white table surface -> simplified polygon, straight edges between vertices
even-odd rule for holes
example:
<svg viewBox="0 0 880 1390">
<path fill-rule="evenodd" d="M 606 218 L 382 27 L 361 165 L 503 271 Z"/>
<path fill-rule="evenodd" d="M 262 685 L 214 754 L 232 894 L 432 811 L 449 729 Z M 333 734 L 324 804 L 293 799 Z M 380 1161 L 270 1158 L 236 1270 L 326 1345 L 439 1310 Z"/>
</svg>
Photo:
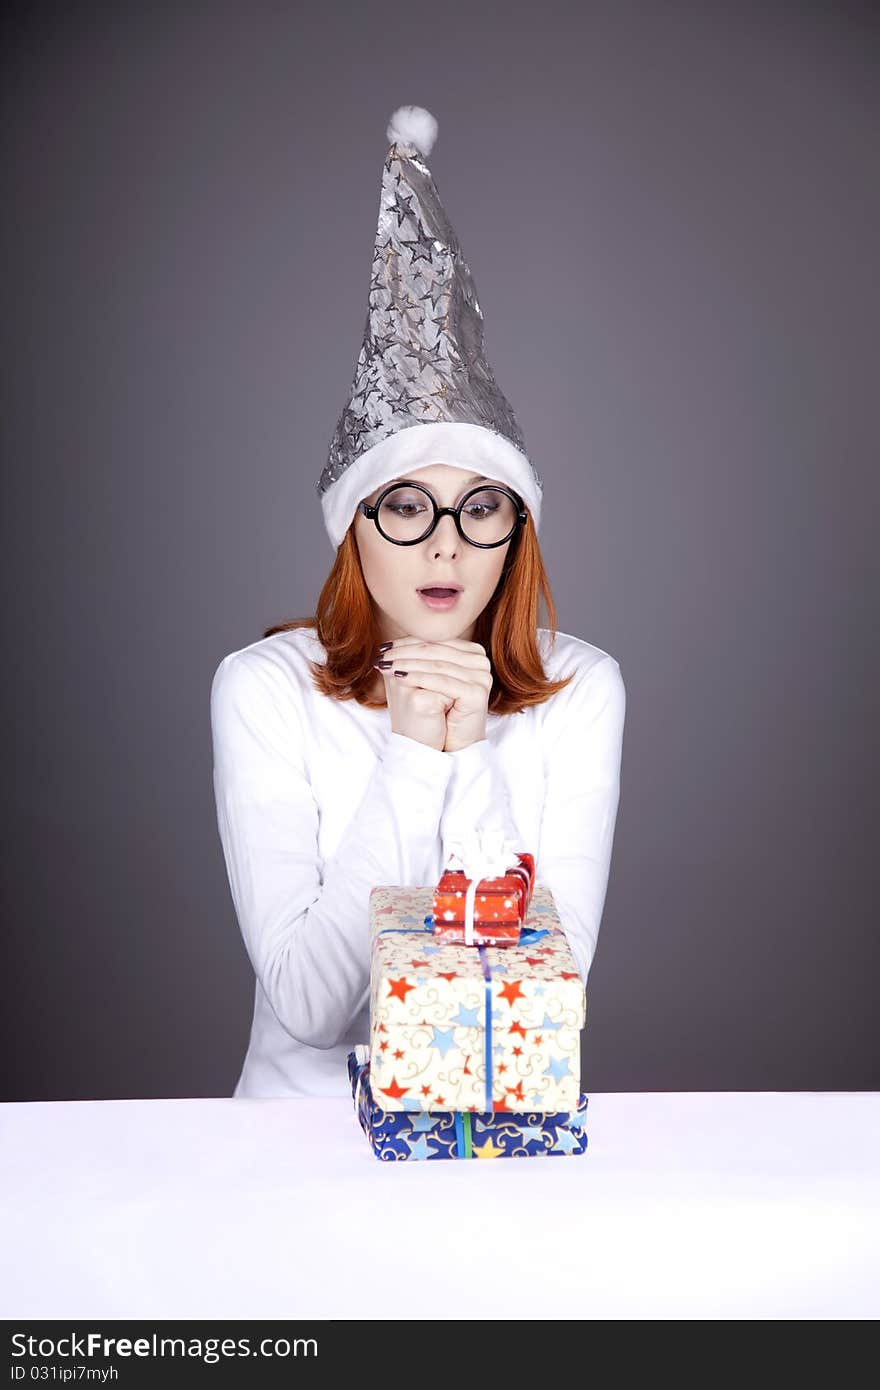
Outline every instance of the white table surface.
<svg viewBox="0 0 880 1390">
<path fill-rule="evenodd" d="M 3 1318 L 479 1318 L 876 1318 L 880 1312 L 880 1092 L 591 1094 L 586 1155 L 552 1158 L 382 1163 L 374 1157 L 347 1101 L 195 1099 L 11 1103 L 0 1106 L 0 1312 Z"/>
</svg>

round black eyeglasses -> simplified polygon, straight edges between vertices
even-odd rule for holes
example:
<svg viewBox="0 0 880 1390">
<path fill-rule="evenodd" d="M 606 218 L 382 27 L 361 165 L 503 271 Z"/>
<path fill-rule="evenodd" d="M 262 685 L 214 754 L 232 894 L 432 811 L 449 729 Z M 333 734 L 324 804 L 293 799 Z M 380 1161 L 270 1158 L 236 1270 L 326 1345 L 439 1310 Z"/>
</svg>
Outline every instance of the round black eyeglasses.
<svg viewBox="0 0 880 1390">
<path fill-rule="evenodd" d="M 454 517 L 458 533 L 465 542 L 478 548 L 494 548 L 507 542 L 528 519 L 528 514 L 523 506 L 522 499 L 508 489 L 495 485 L 478 485 L 471 489 L 456 507 L 439 507 L 433 496 L 426 488 L 414 482 L 398 481 L 383 490 L 375 504 L 371 505 L 365 501 L 360 502 L 357 509 L 366 517 L 373 520 L 380 535 L 391 543 L 398 545 L 412 545 L 420 543 L 432 534 L 443 515 L 448 514 Z M 416 490 L 423 493 L 429 500 L 433 509 L 433 519 L 421 534 L 410 539 L 403 539 L 389 535 L 381 526 L 379 516 L 383 502 L 388 495 L 401 490 Z M 471 538 L 463 528 L 461 520 L 462 512 L 472 497 L 488 493 L 500 493 L 513 503 L 515 513 L 512 525 L 505 535 L 493 541 L 481 542 Z"/>
</svg>

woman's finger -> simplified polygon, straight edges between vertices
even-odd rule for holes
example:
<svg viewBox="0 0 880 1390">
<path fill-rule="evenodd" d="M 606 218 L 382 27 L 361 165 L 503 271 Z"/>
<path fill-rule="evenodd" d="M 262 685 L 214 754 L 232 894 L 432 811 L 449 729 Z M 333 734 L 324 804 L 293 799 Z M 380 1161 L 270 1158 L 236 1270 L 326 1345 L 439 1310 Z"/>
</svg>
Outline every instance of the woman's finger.
<svg viewBox="0 0 880 1390">
<path fill-rule="evenodd" d="M 434 641 L 408 634 L 391 640 L 391 649 L 413 644 L 429 646 L 440 646 L 453 647 L 465 651 L 469 650 L 477 654 L 484 654 L 485 648 L 480 644 L 457 638 L 445 639 Z"/>
<path fill-rule="evenodd" d="M 463 710 L 477 697 L 482 704 L 485 692 L 476 689 L 473 682 L 462 680 L 442 672 L 430 669 L 420 670 L 416 669 L 416 662 L 410 668 L 384 673 L 398 680 L 409 688 L 423 688 L 443 695 L 455 704 L 460 702 Z"/>
<path fill-rule="evenodd" d="M 483 648 L 477 644 L 466 644 L 462 646 L 455 646 L 451 643 L 438 642 L 434 643 L 415 638 L 396 639 L 393 645 L 380 653 L 381 659 L 390 660 L 398 660 L 406 653 L 408 657 L 433 658 L 450 661 L 458 665 L 480 669 L 490 669 L 491 663 Z"/>
<path fill-rule="evenodd" d="M 401 656 L 393 661 L 391 667 L 383 669 L 383 673 L 392 676 L 396 671 L 401 670 L 423 673 L 434 672 L 439 675 L 447 675 L 461 683 L 471 685 L 476 684 L 484 686 L 487 690 L 491 688 L 493 678 L 490 670 L 481 667 L 468 668 L 469 673 L 467 677 L 461 674 L 464 668 L 458 663 L 440 660 L 429 660 L 420 656 Z"/>
</svg>

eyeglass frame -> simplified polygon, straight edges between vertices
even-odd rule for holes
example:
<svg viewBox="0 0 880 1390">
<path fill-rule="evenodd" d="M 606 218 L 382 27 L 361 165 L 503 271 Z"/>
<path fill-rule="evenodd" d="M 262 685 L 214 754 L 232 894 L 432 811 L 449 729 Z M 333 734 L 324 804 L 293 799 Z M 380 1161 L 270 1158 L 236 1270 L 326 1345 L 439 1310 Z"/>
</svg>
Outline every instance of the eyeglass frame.
<svg viewBox="0 0 880 1390">
<path fill-rule="evenodd" d="M 519 527 L 527 522 L 528 514 L 520 498 L 506 487 L 493 483 L 481 484 L 469 489 L 457 507 L 439 507 L 431 492 L 422 484 L 407 480 L 403 480 L 392 483 L 382 491 L 374 505 L 362 500 L 356 509 L 374 522 L 379 534 L 388 542 L 396 545 L 409 546 L 421 543 L 433 534 L 442 516 L 446 514 L 453 516 L 458 533 L 464 542 L 477 548 L 495 548 L 508 542 L 516 535 Z M 405 487 L 414 488 L 426 494 L 434 507 L 434 518 L 432 523 L 422 535 L 412 540 L 397 540 L 386 535 L 379 526 L 379 510 L 385 497 L 392 492 Z M 516 509 L 516 515 L 512 530 L 502 540 L 484 543 L 472 540 L 465 533 L 461 524 L 461 511 L 471 496 L 489 490 L 501 491 L 512 500 Z"/>
</svg>

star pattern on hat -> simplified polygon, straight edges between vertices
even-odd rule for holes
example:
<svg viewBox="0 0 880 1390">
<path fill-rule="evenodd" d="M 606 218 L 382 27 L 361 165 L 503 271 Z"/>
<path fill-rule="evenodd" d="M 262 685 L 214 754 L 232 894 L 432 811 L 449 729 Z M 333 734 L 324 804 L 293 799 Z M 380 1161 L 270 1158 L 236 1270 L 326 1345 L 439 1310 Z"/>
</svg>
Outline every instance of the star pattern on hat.
<svg viewBox="0 0 880 1390">
<path fill-rule="evenodd" d="M 396 215 L 398 219 L 398 227 L 401 226 L 405 218 L 413 218 L 415 215 L 412 209 L 413 199 L 412 195 L 403 195 L 398 191 L 388 209 L 389 212 Z"/>
<path fill-rule="evenodd" d="M 418 260 L 423 259 L 433 266 L 433 246 L 431 240 L 423 236 L 423 230 L 419 224 L 419 233 L 416 238 L 408 240 L 401 240 L 401 245 L 412 249 L 410 253 L 410 263 L 411 267 Z"/>
<path fill-rule="evenodd" d="M 432 283 L 421 297 L 422 301 L 430 300 L 432 309 L 436 309 L 437 305 L 445 296 L 449 298 L 449 292 L 439 279 Z"/>
<path fill-rule="evenodd" d="M 449 421 L 475 424 L 503 437 L 521 453 L 538 489 L 542 488 L 540 477 L 528 458 L 524 438 L 508 401 L 500 390 L 484 353 L 482 312 L 470 270 L 425 159 L 409 137 L 391 142 L 384 161 L 376 234 L 372 256 L 366 323 L 348 400 L 341 412 L 316 490 L 325 495 L 355 461 L 384 440 L 413 424 Z"/>
</svg>

